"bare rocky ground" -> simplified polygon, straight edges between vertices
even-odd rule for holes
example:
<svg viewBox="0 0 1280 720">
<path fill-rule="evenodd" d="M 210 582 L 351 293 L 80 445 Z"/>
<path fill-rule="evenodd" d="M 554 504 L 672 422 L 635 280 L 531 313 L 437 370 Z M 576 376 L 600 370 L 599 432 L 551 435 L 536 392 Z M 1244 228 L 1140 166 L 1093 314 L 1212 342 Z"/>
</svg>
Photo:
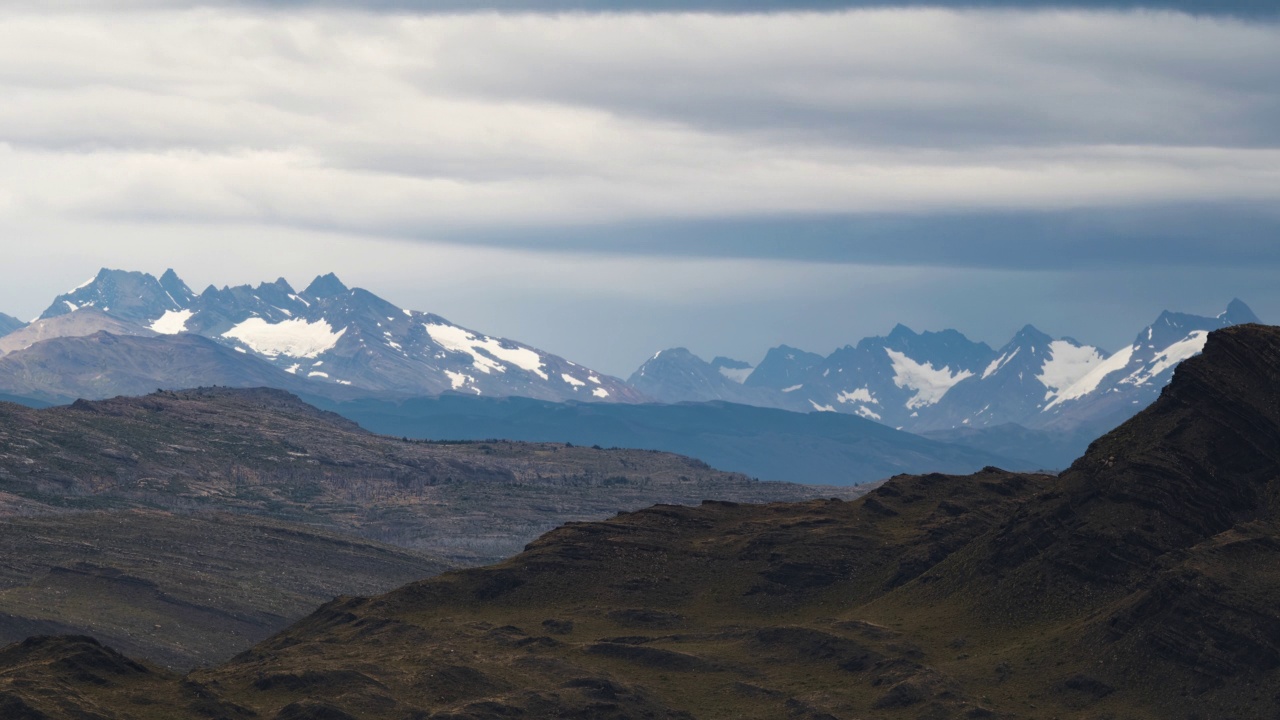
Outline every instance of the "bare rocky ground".
<svg viewBox="0 0 1280 720">
<path fill-rule="evenodd" d="M 335 595 L 372 595 L 453 567 L 494 562 L 517 552 L 538 535 L 569 520 L 595 520 L 661 502 L 696 503 L 707 497 L 757 501 L 857 494 L 856 490 L 758 482 L 667 453 L 503 442 L 423 443 L 373 435 L 337 415 L 322 412 L 281 391 L 214 388 L 90 402 L 38 411 L 0 402 L 0 642 L 43 633 L 89 633 L 132 655 L 176 669 L 219 662 L 282 628 Z"/>
</svg>

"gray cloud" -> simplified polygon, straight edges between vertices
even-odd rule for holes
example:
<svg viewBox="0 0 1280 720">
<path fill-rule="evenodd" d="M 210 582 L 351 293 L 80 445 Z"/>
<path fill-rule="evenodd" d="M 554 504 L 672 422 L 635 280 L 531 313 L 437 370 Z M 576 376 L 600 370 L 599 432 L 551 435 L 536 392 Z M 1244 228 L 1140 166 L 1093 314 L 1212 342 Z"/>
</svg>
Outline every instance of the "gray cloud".
<svg viewBox="0 0 1280 720">
<path fill-rule="evenodd" d="M 1140 9 L 1169 10 L 1189 13 L 1273 18 L 1279 11 L 1271 0 L 724 0 L 482 0 L 478 2 L 471 0 L 42 0 L 28 5 L 77 9 L 92 8 L 153 8 L 231 6 L 290 10 L 310 8 L 342 9 L 368 11 L 429 13 L 490 11 L 575 12 L 763 12 L 828 11 L 865 8 L 902 7 L 1049 9 L 1070 8 L 1097 10 L 1119 9 L 1123 10 Z M 14 0 L 19 6 L 29 0 Z"/>
<path fill-rule="evenodd" d="M 568 227 L 468 234 L 462 242 L 503 247 L 630 256 L 781 259 L 826 263 L 944 268 L 1090 272 L 1119 269 L 1186 268 L 1280 268 L 1280 213 L 1273 205 L 1175 205 L 1034 212 L 898 214 L 781 217 L 777 216 L 611 225 L 607 227 Z"/>
<path fill-rule="evenodd" d="M 0 219 L 41 213 L 97 219 L 245 223 L 428 239 L 503 228 L 547 228 L 776 215 L 1053 211 L 1191 203 L 1274 203 L 1280 196 L 1280 112 L 1280 25 L 1164 14 L 907 10 L 777 15 L 476 15 L 425 17 L 320 11 L 267 15 L 231 9 L 50 16 L 11 11 L 0 26 Z"/>
</svg>

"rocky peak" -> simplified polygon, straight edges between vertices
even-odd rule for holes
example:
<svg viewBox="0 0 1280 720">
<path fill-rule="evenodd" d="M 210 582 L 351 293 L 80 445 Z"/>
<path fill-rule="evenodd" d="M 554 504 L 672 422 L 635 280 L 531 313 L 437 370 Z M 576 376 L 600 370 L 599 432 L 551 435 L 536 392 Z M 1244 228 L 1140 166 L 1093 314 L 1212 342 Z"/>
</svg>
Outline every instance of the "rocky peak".
<svg viewBox="0 0 1280 720">
<path fill-rule="evenodd" d="M 316 277 L 308 287 L 304 290 L 304 294 L 310 297 L 321 298 L 328 298 L 346 293 L 350 290 L 334 273 L 330 273 Z"/>
<path fill-rule="evenodd" d="M 1227 325 L 1232 325 L 1261 322 L 1251 308 L 1238 298 L 1233 298 L 1227 306 L 1226 311 L 1220 316 Z"/>
</svg>

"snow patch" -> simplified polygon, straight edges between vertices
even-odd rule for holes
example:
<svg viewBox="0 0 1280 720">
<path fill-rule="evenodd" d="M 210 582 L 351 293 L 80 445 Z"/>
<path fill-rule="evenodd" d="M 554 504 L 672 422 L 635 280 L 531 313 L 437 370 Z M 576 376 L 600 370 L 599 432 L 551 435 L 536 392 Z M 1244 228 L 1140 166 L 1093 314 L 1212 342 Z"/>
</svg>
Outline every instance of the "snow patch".
<svg viewBox="0 0 1280 720">
<path fill-rule="evenodd" d="M 601 384 L 601 380 L 593 375 L 588 377 L 588 380 L 592 383 L 599 385 Z"/>
<path fill-rule="evenodd" d="M 1185 338 L 1171 345 L 1154 357 L 1150 366 L 1133 374 L 1130 378 L 1126 378 L 1125 382 L 1131 382 L 1135 385 L 1142 385 L 1183 361 L 1202 352 L 1207 341 L 1208 331 L 1201 330 L 1194 331 Z"/>
<path fill-rule="evenodd" d="M 586 383 L 566 373 L 562 373 L 561 376 L 564 382 L 576 388 L 585 386 Z"/>
<path fill-rule="evenodd" d="M 879 402 L 866 386 L 852 391 L 845 391 L 838 394 L 836 399 L 841 403 L 848 403 L 859 402 L 875 404 L 879 404 Z"/>
<path fill-rule="evenodd" d="M 291 366 L 286 368 L 285 367 L 285 371 L 295 375 L 301 367 L 301 363 L 296 363 Z"/>
<path fill-rule="evenodd" d="M 598 388 L 594 388 L 592 393 L 594 397 L 601 398 L 605 398 L 609 397 L 609 392 L 605 389 L 601 387 L 596 387 Z"/>
<path fill-rule="evenodd" d="M 986 379 L 991 375 L 997 372 L 1010 361 L 1019 353 L 1021 348 L 1016 348 L 1013 353 L 1006 355 L 1002 355 L 998 358 L 990 363 L 981 375 L 981 379 Z"/>
<path fill-rule="evenodd" d="M 319 371 L 312 371 L 308 373 L 307 377 L 312 377 L 329 378 L 329 374 Z"/>
<path fill-rule="evenodd" d="M 334 347 L 346 331 L 345 327 L 335 332 L 328 322 L 323 319 L 312 322 L 301 319 L 286 320 L 279 323 L 269 323 L 261 318 L 249 318 L 221 335 L 225 337 L 239 340 L 256 352 L 269 357 L 285 356 L 299 358 L 313 358 Z"/>
<path fill-rule="evenodd" d="M 93 284 L 96 279 L 96 276 L 90 278 L 86 281 L 82 283 L 66 293 L 64 294 L 71 294 L 92 284 Z"/>
<path fill-rule="evenodd" d="M 878 421 L 881 420 L 881 416 L 868 408 L 867 406 L 863 405 L 857 408 L 856 413 L 858 415 L 865 418 Z"/>
<path fill-rule="evenodd" d="M 77 305 L 69 301 L 63 300 L 64 304 L 68 307 L 69 310 L 73 312 L 79 309 Z"/>
<path fill-rule="evenodd" d="M 1091 371 L 1067 388 L 1058 393 L 1054 400 L 1044 407 L 1044 412 L 1066 401 L 1082 397 L 1096 390 L 1107 376 L 1124 369 L 1129 363 L 1137 346 L 1128 346 L 1118 351 L 1104 361 L 1096 365 Z"/>
<path fill-rule="evenodd" d="M 822 412 L 836 412 L 835 408 L 830 405 L 820 405 L 816 402 L 811 399 L 809 401 L 813 407 L 815 411 Z"/>
<path fill-rule="evenodd" d="M 974 374 L 968 370 L 951 373 L 949 366 L 935 368 L 929 363 L 918 363 L 900 352 L 884 348 L 891 361 L 894 372 L 894 383 L 897 387 L 915 391 L 915 395 L 906 402 L 907 409 L 914 409 L 935 404 L 956 384 Z"/>
<path fill-rule="evenodd" d="M 181 333 L 186 331 L 186 323 L 193 316 L 194 312 L 188 309 L 179 311 L 171 310 L 166 311 L 162 316 L 149 325 L 149 329 L 160 334 L 168 335 Z"/>
<path fill-rule="evenodd" d="M 1070 387 L 1106 360 L 1095 347 L 1087 346 L 1077 347 L 1066 341 L 1056 340 L 1049 345 L 1050 357 L 1044 362 L 1040 374 L 1035 377 L 1048 389 L 1044 400 L 1050 400 L 1060 391 Z"/>
<path fill-rule="evenodd" d="M 452 389 L 459 389 L 463 387 L 468 383 L 473 382 L 473 378 L 467 375 L 447 370 L 444 371 L 451 382 Z"/>
<path fill-rule="evenodd" d="M 718 368 L 721 375 L 739 384 L 743 384 L 747 378 L 752 372 L 753 368 L 741 368 L 739 369 L 723 367 Z"/>
<path fill-rule="evenodd" d="M 802 388 L 804 384 L 798 384 L 782 389 L 780 392 L 787 393 L 793 392 Z"/>
<path fill-rule="evenodd" d="M 545 381 L 550 378 L 542 368 L 542 358 L 536 351 L 522 347 L 507 348 L 503 346 L 501 340 L 481 335 L 477 336 L 457 326 L 438 324 L 423 324 L 432 339 L 447 350 L 466 354 L 472 356 L 472 365 L 477 369 L 487 374 L 493 371 L 507 372 L 504 363 L 512 365 L 537 375 Z"/>
<path fill-rule="evenodd" d="M 1202 352 L 1207 341 L 1208 331 L 1199 330 L 1193 332 L 1185 339 L 1168 347 L 1159 355 L 1155 358 L 1155 362 L 1150 371 L 1151 376 L 1159 375 L 1167 369 L 1181 362 Z"/>
</svg>

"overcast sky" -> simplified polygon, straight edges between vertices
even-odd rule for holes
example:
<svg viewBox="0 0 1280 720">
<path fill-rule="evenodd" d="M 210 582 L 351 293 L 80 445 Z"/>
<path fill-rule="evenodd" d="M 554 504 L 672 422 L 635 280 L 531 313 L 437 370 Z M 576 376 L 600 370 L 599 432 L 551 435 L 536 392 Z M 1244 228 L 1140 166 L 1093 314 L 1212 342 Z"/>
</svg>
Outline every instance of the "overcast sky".
<svg viewBox="0 0 1280 720">
<path fill-rule="evenodd" d="M 252 1 L 199 4 L 177 0 L 6 2 L 0 10 L 0 310 L 28 319 L 104 265 L 159 273 L 171 266 L 195 288 L 286 278 L 298 286 L 330 270 L 403 306 L 438 313 L 462 325 L 514 338 L 624 377 L 652 352 L 670 346 L 758 361 L 768 347 L 785 343 L 824 353 L 902 322 L 920 330 L 952 327 L 997 346 L 1025 323 L 1115 350 L 1165 308 L 1214 315 L 1238 295 L 1267 320 L 1280 320 L 1280 25 L 1270 1 L 1110 3 L 898 3 L 707 0 L 693 4 L 551 0 L 490 3 L 491 10 L 458 14 L 465 3 Z"/>
</svg>

